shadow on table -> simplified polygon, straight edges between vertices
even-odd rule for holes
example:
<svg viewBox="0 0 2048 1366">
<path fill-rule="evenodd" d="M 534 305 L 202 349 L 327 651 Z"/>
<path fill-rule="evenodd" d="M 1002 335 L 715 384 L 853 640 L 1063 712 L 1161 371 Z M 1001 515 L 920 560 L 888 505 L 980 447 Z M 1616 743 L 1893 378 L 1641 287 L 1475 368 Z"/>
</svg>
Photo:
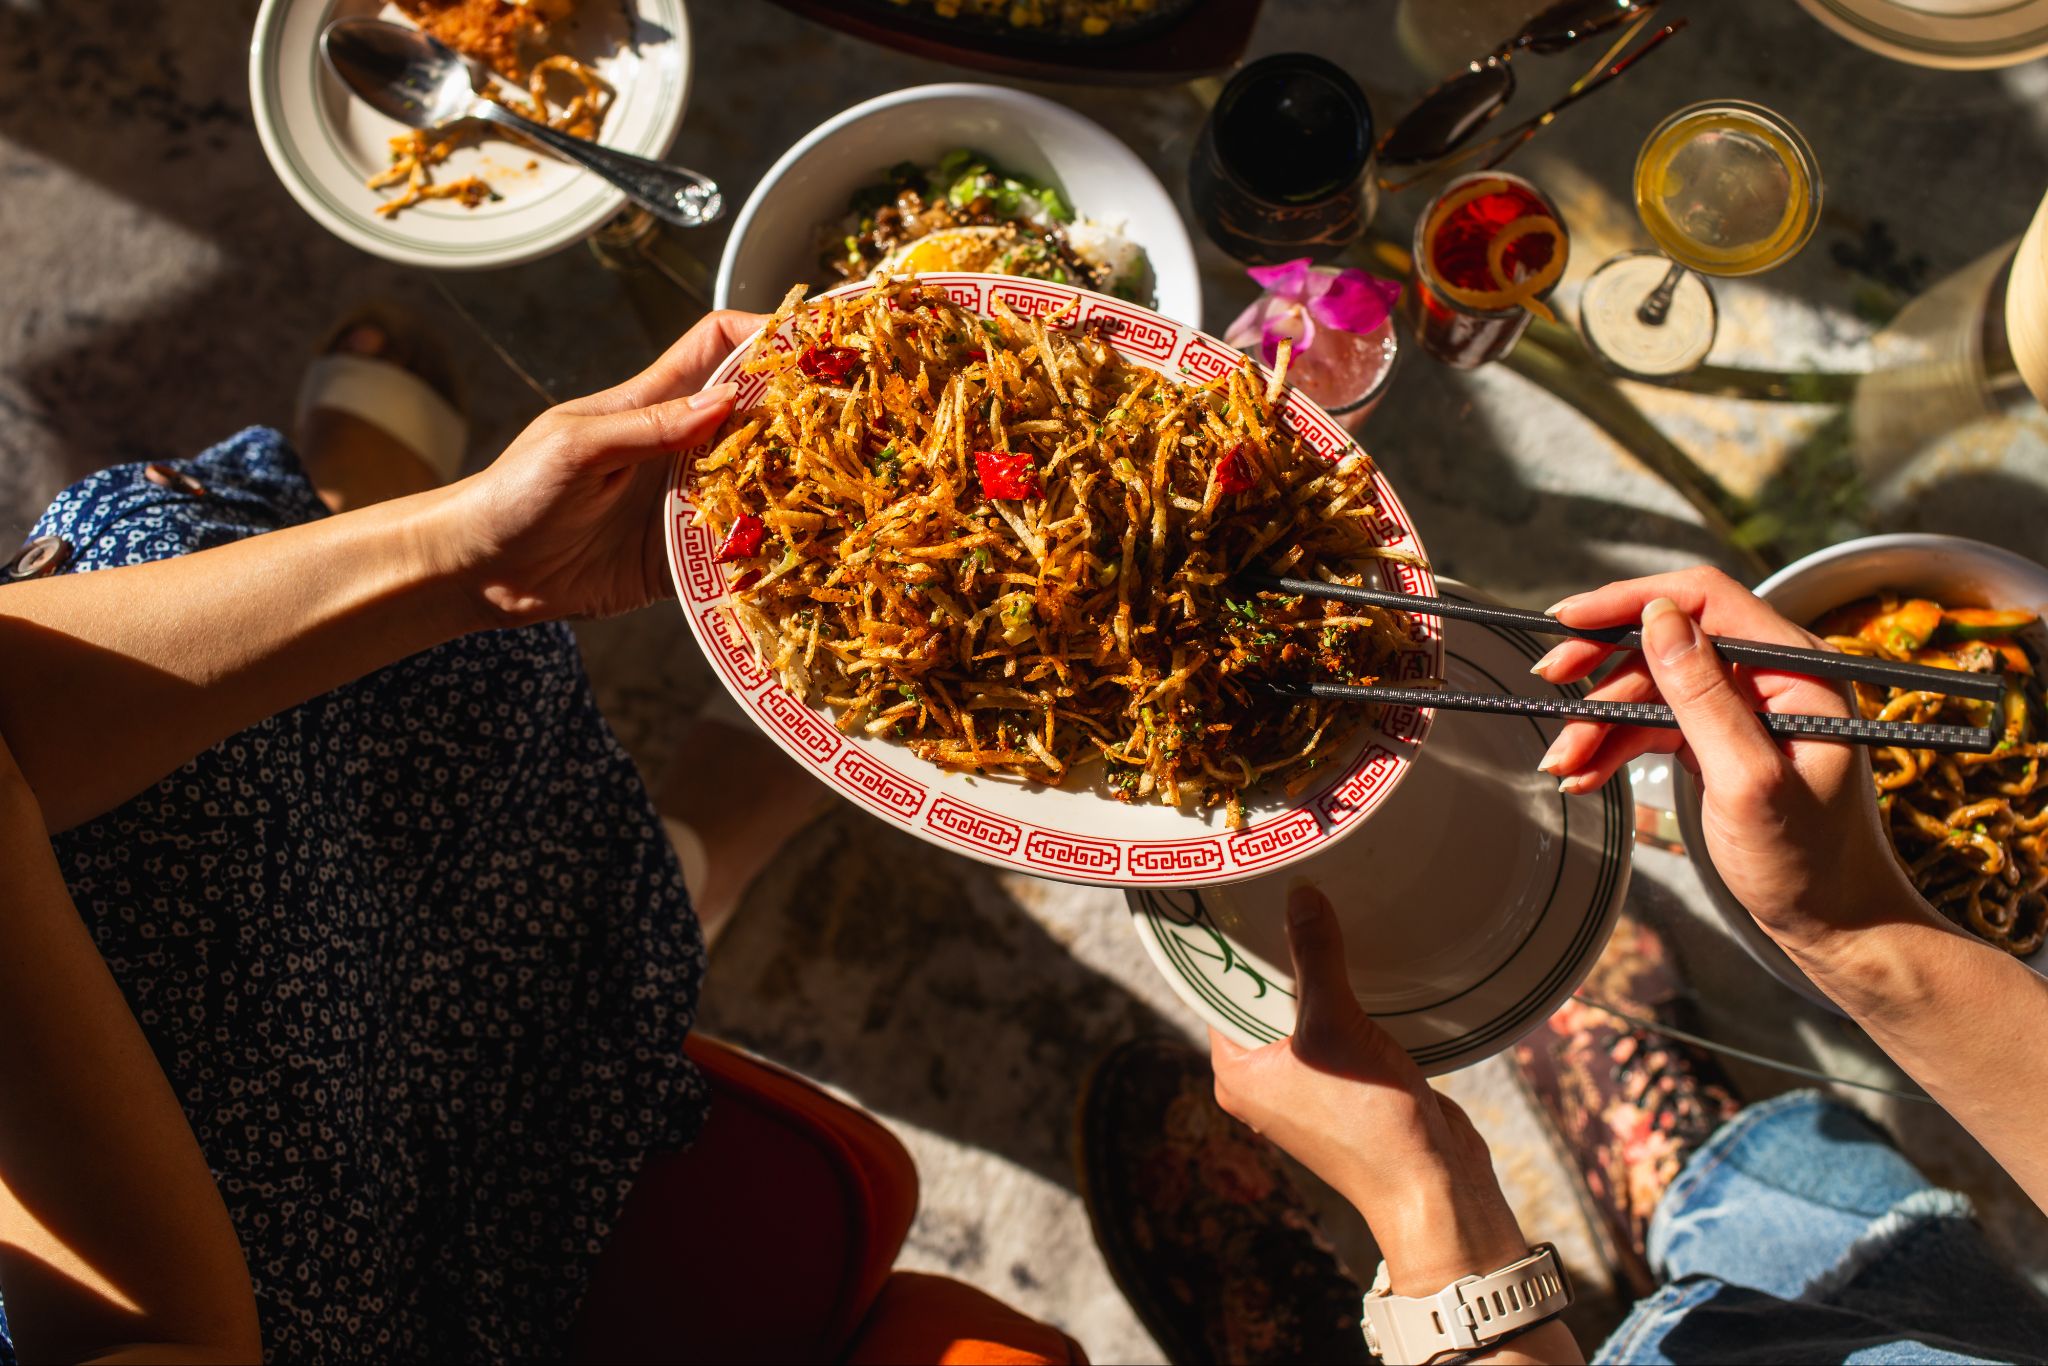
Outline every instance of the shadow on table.
<svg viewBox="0 0 2048 1366">
<path fill-rule="evenodd" d="M 1454 372 L 1417 353 L 1403 358 L 1394 399 L 1375 413 L 1360 436 L 1413 516 L 1437 570 L 1502 597 L 1541 606 L 1556 597 L 1643 572 L 1643 560 L 1630 552 L 1653 547 L 1660 562 L 1673 553 L 1734 568 L 1725 548 L 1674 501 L 1670 512 L 1646 508 L 1636 502 L 1644 477 L 1607 443 L 1588 436 L 1582 450 L 1528 449 L 1527 434 L 1510 420 L 1482 412 L 1474 398 L 1475 386 L 1504 383 L 1515 386 L 1517 409 L 1533 411 L 1558 401 L 1511 376 Z M 1550 430 L 1533 421 L 1529 430 Z"/>
<path fill-rule="evenodd" d="M 1108 1047 L 1137 1034 L 1183 1034 L 1186 1021 L 1170 1021 L 1085 962 L 1017 904 L 1005 882 L 1028 894 L 1041 892 L 1087 916 L 1126 917 L 1120 893 L 1007 878 L 843 805 L 794 845 L 779 866 L 761 879 L 713 957 L 701 1027 L 847 1092 L 868 1108 L 1005 1158 L 1049 1181 L 1073 1189 L 1072 1143 L 1074 1104 L 1090 1066 Z"/>
<path fill-rule="evenodd" d="M 2043 528 L 2048 526 L 2048 470 L 2041 471 L 2041 478 L 2030 479 L 1997 469 L 1957 473 L 1917 486 L 1910 495 L 1881 511 L 1880 522 L 1883 530 L 1947 533 L 1986 541 L 2037 561 L 2043 558 Z"/>
<path fill-rule="evenodd" d="M 62 6 L 0 8 L 0 180 L 16 203 L 7 268 L 13 346 L 0 379 L 0 456 L 33 475 L 38 496 L 110 463 L 188 455 L 250 423 L 288 424 L 297 383 L 314 343 L 345 306 L 372 296 L 404 300 L 449 341 L 470 400 L 478 448 L 495 450 L 536 406 L 434 295 L 428 275 L 370 259 L 324 232 L 291 200 L 268 168 L 249 113 L 247 63 L 255 0 L 234 0 L 195 24 L 175 6 L 94 0 Z M 38 507 L 0 507 L 0 542 L 24 530 Z"/>
<path fill-rule="evenodd" d="M 1849 409 L 1836 410 L 1789 453 L 1753 499 L 1755 511 L 1743 530 L 1795 557 L 1872 532 L 1936 532 L 1975 538 L 2033 558 L 2039 556 L 2040 528 L 2048 518 L 2048 430 L 2039 411 L 2019 407 L 2012 413 L 1946 430 L 1882 477 L 1874 477 L 1857 451 Z"/>
</svg>

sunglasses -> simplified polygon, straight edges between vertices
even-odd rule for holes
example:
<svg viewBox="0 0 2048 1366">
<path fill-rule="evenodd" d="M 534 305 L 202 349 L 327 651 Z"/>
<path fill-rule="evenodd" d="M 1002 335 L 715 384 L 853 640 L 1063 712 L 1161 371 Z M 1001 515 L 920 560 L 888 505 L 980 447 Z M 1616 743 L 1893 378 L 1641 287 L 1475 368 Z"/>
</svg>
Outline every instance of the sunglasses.
<svg viewBox="0 0 2048 1366">
<path fill-rule="evenodd" d="M 1508 144 L 1488 165 L 1496 165 L 1571 103 L 1610 81 L 1685 25 L 1683 19 L 1665 28 L 1623 59 L 1613 60 L 1630 43 L 1657 8 L 1660 0 L 1561 0 L 1530 19 L 1514 37 L 1424 94 L 1390 129 L 1376 150 L 1380 164 L 1395 167 L 1424 167 L 1453 157 L 1508 104 L 1517 87 L 1512 60 L 1521 51 L 1545 56 L 1564 52 L 1602 35 L 1625 29 L 1596 65 L 1549 108 L 1477 148 L 1466 149 L 1459 159 L 1500 143 Z M 1416 181 L 1382 182 L 1383 189 L 1399 189 Z"/>
</svg>

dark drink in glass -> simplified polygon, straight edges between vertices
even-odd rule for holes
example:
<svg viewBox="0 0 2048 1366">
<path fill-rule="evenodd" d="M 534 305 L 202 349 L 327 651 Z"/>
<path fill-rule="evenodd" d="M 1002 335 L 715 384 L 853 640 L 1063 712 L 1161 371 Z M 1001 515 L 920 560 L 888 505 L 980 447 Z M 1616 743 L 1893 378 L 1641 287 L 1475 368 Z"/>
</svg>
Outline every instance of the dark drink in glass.
<svg viewBox="0 0 2048 1366">
<path fill-rule="evenodd" d="M 1453 180 L 1420 216 L 1414 236 L 1414 287 L 1403 296 L 1402 307 L 1420 348 L 1453 368 L 1471 369 L 1507 354 L 1524 333 L 1534 312 L 1560 279 L 1568 256 L 1568 238 L 1556 206 L 1529 181 L 1502 172 L 1485 172 Z"/>
<path fill-rule="evenodd" d="M 1334 257 L 1363 233 L 1375 209 L 1377 190 L 1373 164 L 1374 131 L 1369 107 L 1361 90 L 1341 68 L 1310 54 L 1279 54 L 1248 64 L 1228 82 L 1203 128 L 1189 168 L 1191 198 L 1197 219 L 1226 252 L 1250 265 L 1271 264 L 1304 256 L 1320 261 Z"/>
</svg>

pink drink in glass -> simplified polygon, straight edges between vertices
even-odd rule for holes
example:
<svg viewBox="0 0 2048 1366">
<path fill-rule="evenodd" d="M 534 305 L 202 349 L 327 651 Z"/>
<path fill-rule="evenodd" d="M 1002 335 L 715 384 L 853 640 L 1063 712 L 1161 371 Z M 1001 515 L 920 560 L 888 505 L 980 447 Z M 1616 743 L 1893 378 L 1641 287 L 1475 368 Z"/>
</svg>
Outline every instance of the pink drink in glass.
<svg viewBox="0 0 2048 1366">
<path fill-rule="evenodd" d="M 1319 330 L 1312 350 L 1290 361 L 1286 380 L 1325 409 L 1349 431 L 1356 433 L 1387 391 L 1398 353 L 1398 345 L 1391 317 L 1372 333 L 1360 334 L 1329 328 Z"/>
<path fill-rule="evenodd" d="M 1223 339 L 1256 359 L 1274 365 L 1279 338 L 1297 338 L 1286 369 L 1286 382 L 1321 406 L 1354 434 L 1387 390 L 1399 349 L 1391 308 L 1399 289 L 1355 271 L 1297 261 L 1251 275 L 1269 288 L 1230 326 Z M 1358 294 L 1362 281 L 1386 289 L 1376 309 Z M 1349 299 L 1333 308 L 1330 296 L 1342 279 Z M 1368 331 L 1351 331 L 1346 324 L 1372 328 Z"/>
</svg>

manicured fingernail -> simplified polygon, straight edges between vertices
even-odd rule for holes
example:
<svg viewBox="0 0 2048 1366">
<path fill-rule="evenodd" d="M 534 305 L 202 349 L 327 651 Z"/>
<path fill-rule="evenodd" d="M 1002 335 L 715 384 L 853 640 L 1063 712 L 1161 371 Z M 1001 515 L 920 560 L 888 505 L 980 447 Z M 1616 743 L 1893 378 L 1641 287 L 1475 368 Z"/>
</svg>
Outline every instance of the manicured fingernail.
<svg viewBox="0 0 2048 1366">
<path fill-rule="evenodd" d="M 1298 927 L 1314 923 L 1322 914 L 1322 896 L 1312 886 L 1296 886 L 1289 894 L 1287 916 L 1290 924 Z"/>
<path fill-rule="evenodd" d="M 1564 736 L 1560 735 L 1548 748 L 1537 766 L 1538 771 L 1550 772 L 1559 759 L 1560 753 L 1564 748 Z"/>
<path fill-rule="evenodd" d="M 1558 786 L 1559 792 L 1565 795 L 1577 795 L 1584 789 L 1586 780 L 1584 775 L 1574 774 L 1560 780 Z"/>
<path fill-rule="evenodd" d="M 1529 671 L 1533 675 L 1544 676 L 1565 650 L 1565 645 L 1558 645 L 1547 652 L 1532 665 Z"/>
<path fill-rule="evenodd" d="M 1644 649 L 1662 662 L 1671 663 L 1697 647 L 1698 631 L 1692 620 L 1670 598 L 1657 598 L 1646 605 L 1641 616 L 1641 636 Z"/>
<path fill-rule="evenodd" d="M 1546 615 L 1555 617 L 1560 610 L 1575 601 L 1581 594 L 1574 594 L 1561 599 L 1544 610 Z"/>
<path fill-rule="evenodd" d="M 737 395 L 738 383 L 727 382 L 709 387 L 690 397 L 687 405 L 693 409 L 702 409 L 730 401 Z"/>
</svg>

